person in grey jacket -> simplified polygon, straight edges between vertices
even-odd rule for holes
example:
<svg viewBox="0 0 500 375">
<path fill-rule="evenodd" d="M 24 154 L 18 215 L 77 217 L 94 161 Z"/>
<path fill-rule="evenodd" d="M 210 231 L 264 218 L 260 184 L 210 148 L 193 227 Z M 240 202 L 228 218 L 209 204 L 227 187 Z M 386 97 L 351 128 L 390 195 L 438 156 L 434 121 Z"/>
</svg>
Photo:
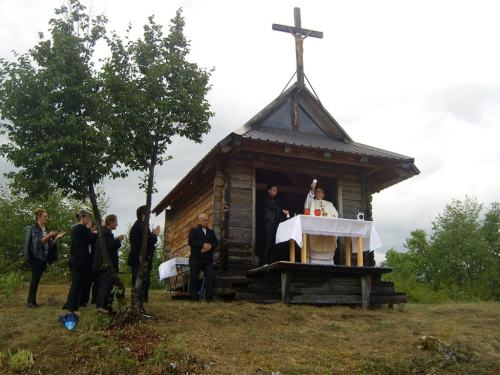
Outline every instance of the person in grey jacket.
<svg viewBox="0 0 500 375">
<path fill-rule="evenodd" d="M 25 237 L 24 249 L 23 250 L 24 256 L 29 265 L 32 275 L 27 302 L 28 308 L 34 308 L 40 306 L 37 302 L 36 298 L 38 286 L 42 276 L 47 266 L 47 263 L 51 263 L 57 260 L 57 241 L 65 234 L 64 232 L 50 231 L 46 226 L 48 219 L 47 210 L 39 208 L 34 213 L 37 222 L 30 226 Z"/>
</svg>

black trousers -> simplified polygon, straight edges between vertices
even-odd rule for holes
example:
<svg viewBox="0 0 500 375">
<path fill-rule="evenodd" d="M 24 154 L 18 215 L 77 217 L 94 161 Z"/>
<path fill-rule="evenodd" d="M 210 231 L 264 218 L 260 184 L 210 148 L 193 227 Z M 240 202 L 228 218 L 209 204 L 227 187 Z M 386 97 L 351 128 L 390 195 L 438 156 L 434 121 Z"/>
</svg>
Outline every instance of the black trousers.
<svg viewBox="0 0 500 375">
<path fill-rule="evenodd" d="M 90 276 L 87 280 L 83 286 L 80 294 L 79 305 L 84 306 L 88 304 L 90 299 L 90 303 L 95 303 L 97 296 L 99 285 L 100 271 L 92 270 L 90 272 Z M 90 297 L 92 292 L 92 299 Z"/>
<path fill-rule="evenodd" d="M 75 311 L 79 311 L 80 292 L 81 293 L 85 283 L 87 282 L 90 277 L 90 270 L 72 269 L 72 283 L 68 294 L 68 298 L 66 304 L 67 309 L 71 312 Z"/>
<path fill-rule="evenodd" d="M 265 228 L 266 244 L 264 258 L 264 264 L 271 264 L 272 262 L 272 253 L 275 245 L 277 228 L 279 224 L 280 223 L 276 221 L 272 223 L 265 223 Z"/>
<path fill-rule="evenodd" d="M 32 275 L 29 290 L 28 301 L 27 299 L 28 304 L 35 304 L 37 303 L 36 299 L 37 291 L 41 278 L 47 266 L 47 262 L 43 260 L 38 258 L 33 257 L 28 260 L 28 262 Z"/>
<path fill-rule="evenodd" d="M 103 308 L 107 310 L 112 310 L 112 305 L 114 298 L 114 294 L 112 293 L 113 285 L 111 278 L 108 274 L 107 269 L 102 271 L 97 271 L 99 276 L 99 288 L 96 300 L 96 308 Z"/>
<path fill-rule="evenodd" d="M 144 270 L 142 285 L 142 292 L 139 300 L 140 302 L 140 306 L 143 306 L 144 302 L 149 302 L 149 297 L 150 279 L 152 267 L 152 260 L 147 260 L 147 265 Z M 132 266 L 132 299 L 135 295 L 135 287 L 137 278 L 139 271 L 139 265 L 135 266 Z"/>
<path fill-rule="evenodd" d="M 215 271 L 212 259 L 194 258 L 189 258 L 190 274 L 190 297 L 191 301 L 198 301 L 198 284 L 200 272 L 203 271 L 205 279 L 205 300 L 210 303 L 213 299 L 213 291 L 214 283 L 216 278 Z"/>
</svg>

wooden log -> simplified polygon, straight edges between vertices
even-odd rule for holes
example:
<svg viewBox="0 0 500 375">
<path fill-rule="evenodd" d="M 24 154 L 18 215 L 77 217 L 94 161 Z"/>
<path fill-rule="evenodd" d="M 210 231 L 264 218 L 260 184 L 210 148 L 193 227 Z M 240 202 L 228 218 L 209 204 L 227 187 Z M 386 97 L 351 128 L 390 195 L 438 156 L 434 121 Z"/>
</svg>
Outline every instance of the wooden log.
<svg viewBox="0 0 500 375">
<path fill-rule="evenodd" d="M 236 292 L 234 298 L 235 301 L 245 301 L 263 303 L 275 303 L 281 300 L 279 293 L 254 293 L 240 292 Z"/>
<path fill-rule="evenodd" d="M 249 190 L 252 189 L 253 185 L 253 181 L 239 180 L 234 180 L 234 178 L 231 182 L 231 186 L 232 188 L 247 189 Z"/>
<path fill-rule="evenodd" d="M 403 293 L 394 293 L 396 294 L 384 295 L 371 295 L 370 299 L 370 303 L 371 305 L 382 304 L 390 304 L 407 303 L 407 299 L 408 299 L 407 295 Z"/>
<path fill-rule="evenodd" d="M 361 295 L 361 286 L 339 286 L 317 285 L 303 286 L 299 287 L 294 283 L 292 283 L 291 292 L 297 294 L 304 294 L 327 295 Z"/>
<path fill-rule="evenodd" d="M 290 303 L 290 299 L 291 279 L 291 272 L 289 271 L 285 271 L 281 273 L 281 299 L 283 303 L 289 304 Z"/>
<path fill-rule="evenodd" d="M 292 292 L 290 304 L 306 304 L 329 305 L 361 305 L 361 295 L 322 295 L 300 294 L 293 294 Z"/>
</svg>

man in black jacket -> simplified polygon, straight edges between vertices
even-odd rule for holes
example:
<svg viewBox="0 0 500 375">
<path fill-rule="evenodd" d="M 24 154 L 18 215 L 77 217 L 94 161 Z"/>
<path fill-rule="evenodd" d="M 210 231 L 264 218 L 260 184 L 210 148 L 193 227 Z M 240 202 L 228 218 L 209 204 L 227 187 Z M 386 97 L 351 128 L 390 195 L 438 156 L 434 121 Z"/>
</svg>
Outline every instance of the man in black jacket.
<svg viewBox="0 0 500 375">
<path fill-rule="evenodd" d="M 131 248 L 128 260 L 128 265 L 132 267 L 132 298 L 134 298 L 135 288 L 137 278 L 140 266 L 140 254 L 142 245 L 143 233 L 143 226 L 146 215 L 146 211 L 147 207 L 145 205 L 139 207 L 136 212 L 137 220 L 133 225 L 130 232 L 130 244 Z M 147 248 L 142 285 L 142 291 L 140 301 L 140 308 L 143 309 L 143 303 L 148 301 L 148 295 L 150 284 L 150 276 L 152 268 L 156 242 L 161 229 L 159 225 L 152 231 L 148 228 Z"/>
<path fill-rule="evenodd" d="M 270 264 L 272 260 L 272 253 L 275 243 L 276 233 L 280 220 L 280 214 L 289 215 L 289 211 L 284 209 L 279 206 L 276 197 L 278 190 L 275 184 L 267 184 L 267 194 L 263 201 L 265 233 L 266 237 L 266 242 L 264 264 Z"/>
<path fill-rule="evenodd" d="M 106 268 L 101 250 L 99 239 L 97 238 L 95 247 L 96 251 L 94 257 L 92 269 L 98 273 L 99 277 L 99 288 L 96 299 L 96 306 L 99 312 L 108 314 L 111 313 L 114 296 L 112 292 L 113 287 L 113 283 L 109 274 Z M 112 214 L 106 216 L 105 220 L 105 224 L 102 228 L 102 234 L 111 263 L 117 274 L 119 270 L 119 258 L 118 251 L 122 244 L 124 238 L 123 234 L 116 237 L 113 235 L 112 231 L 116 229 L 118 225 L 118 219 L 116 215 Z"/>
<path fill-rule="evenodd" d="M 190 271 L 190 299 L 193 302 L 198 300 L 198 284 L 200 271 L 203 271 L 206 284 L 206 288 L 205 301 L 210 303 L 213 299 L 213 288 L 215 280 L 215 271 L 213 263 L 213 256 L 215 249 L 219 244 L 214 231 L 208 228 L 208 217 L 204 212 L 198 216 L 198 226 L 190 230 L 188 238 L 188 243 L 191 248 L 189 261 Z"/>
</svg>

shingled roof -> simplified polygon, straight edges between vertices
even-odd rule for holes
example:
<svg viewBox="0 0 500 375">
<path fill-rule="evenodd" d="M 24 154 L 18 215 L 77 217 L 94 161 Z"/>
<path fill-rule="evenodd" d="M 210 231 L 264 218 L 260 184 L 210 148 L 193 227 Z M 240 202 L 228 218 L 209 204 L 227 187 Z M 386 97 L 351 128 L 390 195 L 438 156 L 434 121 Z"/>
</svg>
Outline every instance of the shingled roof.
<svg viewBox="0 0 500 375">
<path fill-rule="evenodd" d="M 299 150 L 313 150 L 326 154 L 341 157 L 350 157 L 349 164 L 358 163 L 359 167 L 364 169 L 377 186 L 375 191 L 379 191 L 420 173 L 414 162 L 413 158 L 353 141 L 347 133 L 323 106 L 318 98 L 306 88 L 299 91 L 295 83 L 246 123 L 223 139 L 210 150 L 165 197 L 153 210 L 157 215 L 170 205 L 175 198 L 176 194 L 193 176 L 201 170 L 206 170 L 221 153 L 225 153 L 240 147 L 242 142 L 249 142 L 255 144 L 279 145 L 297 148 Z M 314 132 L 301 131 L 290 125 L 288 129 L 266 126 L 274 114 L 285 105 L 295 99 L 302 112 L 318 128 Z M 335 158 L 329 158 L 321 161 L 335 163 Z"/>
</svg>

